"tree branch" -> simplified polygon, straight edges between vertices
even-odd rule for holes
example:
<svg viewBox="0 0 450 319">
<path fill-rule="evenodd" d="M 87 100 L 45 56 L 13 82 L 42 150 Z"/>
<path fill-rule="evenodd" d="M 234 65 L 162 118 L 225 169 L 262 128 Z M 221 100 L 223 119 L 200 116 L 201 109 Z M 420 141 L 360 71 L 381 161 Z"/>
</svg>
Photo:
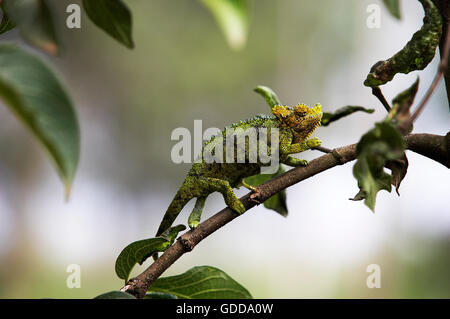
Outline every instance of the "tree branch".
<svg viewBox="0 0 450 319">
<path fill-rule="evenodd" d="M 414 122 L 420 114 L 424 108 L 430 98 L 437 87 L 441 79 L 447 72 L 449 59 L 450 49 L 450 28 L 447 28 L 446 33 L 442 35 L 440 50 L 441 54 L 441 61 L 439 65 L 438 71 L 430 87 L 423 98 L 421 102 L 414 113 L 413 113 L 411 117 L 411 121 Z"/>
<path fill-rule="evenodd" d="M 196 245 L 204 239 L 219 229 L 239 216 L 229 208 L 225 208 L 213 216 L 203 222 L 195 229 L 187 232 L 178 238 L 176 242 L 163 253 L 161 257 L 151 264 L 146 270 L 136 277 L 131 279 L 121 290 L 131 294 L 139 298 L 143 298 L 151 284 L 167 269 L 184 254 L 193 250 Z M 239 199 L 248 210 L 286 188 L 331 168 L 340 165 L 350 162 L 356 158 L 356 144 L 333 149 L 331 152 L 309 162 L 308 166 L 294 168 L 279 176 L 269 181 L 258 186 L 258 192 L 254 193 L 249 193 Z M 407 148 L 418 153 L 428 157 L 450 168 L 450 131 L 446 136 L 442 136 L 429 134 L 412 134 L 406 137 L 407 144 Z"/>
<path fill-rule="evenodd" d="M 440 163 L 450 169 L 450 132 L 444 136 L 429 134 L 412 134 L 407 137 L 407 141 L 408 149 L 429 158 L 434 160 Z"/>
<path fill-rule="evenodd" d="M 439 10 L 443 19 L 443 35 L 447 34 L 449 25 L 450 17 L 450 2 L 447 0 L 433 0 L 433 1 Z M 450 64 L 447 64 L 447 68 L 444 75 L 445 82 L 447 94 L 447 98 L 450 105 Z M 439 45 L 440 49 L 441 61 L 445 51 L 444 45 L 445 47 L 445 36 L 441 36 L 441 40 Z"/>
</svg>

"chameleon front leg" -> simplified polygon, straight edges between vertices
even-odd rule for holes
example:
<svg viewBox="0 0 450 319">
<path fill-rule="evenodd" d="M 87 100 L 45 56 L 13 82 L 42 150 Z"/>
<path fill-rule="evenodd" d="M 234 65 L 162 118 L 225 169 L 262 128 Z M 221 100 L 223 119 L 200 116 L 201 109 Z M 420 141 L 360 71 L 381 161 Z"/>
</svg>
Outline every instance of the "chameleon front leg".
<svg viewBox="0 0 450 319">
<path fill-rule="evenodd" d="M 223 196 L 226 204 L 230 208 L 239 214 L 243 214 L 246 210 L 244 206 L 234 193 L 228 181 L 216 178 L 206 177 L 201 177 L 202 182 L 206 184 L 205 187 L 212 192 L 216 191 L 220 192 Z"/>
<path fill-rule="evenodd" d="M 294 167 L 303 166 L 307 166 L 309 161 L 296 158 L 289 156 L 288 156 L 280 162 L 284 163 L 283 164 Z"/>
<path fill-rule="evenodd" d="M 195 205 L 188 219 L 188 224 L 191 229 L 195 229 L 198 225 L 200 221 L 203 209 L 205 205 L 206 197 L 207 196 L 202 196 L 204 197 L 198 197 L 196 201 Z"/>
<path fill-rule="evenodd" d="M 302 152 L 321 145 L 321 143 L 320 139 L 316 138 L 311 138 L 301 143 L 297 143 L 291 144 L 287 147 L 286 154 L 294 154 Z"/>
<path fill-rule="evenodd" d="M 281 145 L 281 152 L 286 155 L 291 154 L 301 153 L 302 152 L 321 145 L 321 141 L 317 138 L 313 138 L 304 142 L 284 145 Z M 294 167 L 301 166 L 305 166 L 309 164 L 307 160 L 298 159 L 290 156 L 286 156 L 281 162 L 284 164 Z"/>
</svg>

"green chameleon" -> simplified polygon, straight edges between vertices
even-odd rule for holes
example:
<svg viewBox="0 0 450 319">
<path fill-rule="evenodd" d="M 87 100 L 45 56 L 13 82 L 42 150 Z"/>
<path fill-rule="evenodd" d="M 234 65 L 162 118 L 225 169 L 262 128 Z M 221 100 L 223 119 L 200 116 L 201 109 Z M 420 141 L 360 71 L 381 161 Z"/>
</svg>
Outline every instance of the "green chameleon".
<svg viewBox="0 0 450 319">
<path fill-rule="evenodd" d="M 240 215 L 245 212 L 245 208 L 234 193 L 232 189 L 242 186 L 256 192 L 255 187 L 249 185 L 242 179 L 260 173 L 261 167 L 267 165 L 258 160 L 254 162 L 249 162 L 249 143 L 243 143 L 246 145 L 232 154 L 234 159 L 232 163 L 223 161 L 223 163 L 206 161 L 204 157 L 199 161 L 196 160 L 168 208 L 159 227 L 156 236 L 160 235 L 171 226 L 183 207 L 193 198 L 197 198 L 195 206 L 187 222 L 192 229 L 198 226 L 206 198 L 210 194 L 217 191 L 223 195 L 226 205 Z M 321 105 L 317 104 L 311 108 L 303 104 L 292 107 L 276 105 L 272 108 L 272 116 L 259 116 L 231 125 L 235 129 L 243 129 L 254 128 L 260 137 L 266 134 L 265 148 L 269 154 L 271 147 L 271 141 L 269 133 L 271 128 L 278 128 L 278 137 L 279 162 L 291 166 L 306 166 L 309 162 L 289 156 L 291 154 L 299 153 L 320 145 L 321 141 L 316 138 L 309 138 L 315 129 L 320 125 L 322 117 Z M 219 143 L 225 144 L 225 129 L 220 134 L 204 144 L 202 153 L 215 147 Z M 238 154 L 245 153 L 245 162 L 237 161 Z M 261 144 L 261 137 L 257 141 Z M 226 156 L 225 150 L 222 155 Z"/>
</svg>

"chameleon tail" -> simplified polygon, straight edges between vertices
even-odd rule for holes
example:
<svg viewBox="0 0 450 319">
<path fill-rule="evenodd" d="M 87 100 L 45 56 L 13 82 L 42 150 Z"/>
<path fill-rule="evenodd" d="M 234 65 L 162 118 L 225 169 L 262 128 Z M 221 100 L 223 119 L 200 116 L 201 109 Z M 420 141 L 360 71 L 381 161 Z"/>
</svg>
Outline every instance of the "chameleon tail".
<svg viewBox="0 0 450 319">
<path fill-rule="evenodd" d="M 158 229 L 156 236 L 160 236 L 165 230 L 172 226 L 174 221 L 183 208 L 194 196 L 189 193 L 184 191 L 184 184 L 178 191 L 175 196 L 168 208 Z"/>
</svg>

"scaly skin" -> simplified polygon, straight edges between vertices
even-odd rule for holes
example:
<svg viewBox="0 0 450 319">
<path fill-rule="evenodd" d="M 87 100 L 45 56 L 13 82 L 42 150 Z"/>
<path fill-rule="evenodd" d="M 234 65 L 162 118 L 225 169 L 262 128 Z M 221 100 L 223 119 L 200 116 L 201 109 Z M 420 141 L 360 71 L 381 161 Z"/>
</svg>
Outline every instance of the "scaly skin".
<svg viewBox="0 0 450 319">
<path fill-rule="evenodd" d="M 240 148 L 234 143 L 238 150 L 233 155 L 234 163 L 206 163 L 204 159 L 193 164 L 191 169 L 168 208 L 156 234 L 158 236 L 171 226 L 183 207 L 193 198 L 198 198 L 195 207 L 189 218 L 188 223 L 192 229 L 198 226 L 206 197 L 216 191 L 222 194 L 228 207 L 240 214 L 245 213 L 245 208 L 231 189 L 243 185 L 242 180 L 247 177 L 258 174 L 263 164 L 259 160 L 255 163 L 249 163 L 249 144 L 244 142 L 244 149 Z M 279 162 L 291 166 L 307 166 L 307 161 L 295 158 L 288 155 L 302 152 L 320 145 L 321 141 L 316 138 L 308 139 L 315 129 L 320 125 L 322 114 L 320 103 L 310 108 L 302 104 L 292 107 L 277 105 L 272 108 L 273 116 L 259 116 L 230 126 L 236 129 L 255 128 L 260 137 L 265 131 L 260 128 L 267 128 L 266 135 L 270 137 L 270 129 L 275 128 L 279 129 Z M 225 129 L 221 136 L 213 138 L 203 146 L 203 150 L 211 150 L 220 143 L 225 144 Z M 238 153 L 245 151 L 245 163 L 238 163 L 237 158 Z M 266 146 L 269 154 L 270 150 L 270 139 L 268 137 Z M 223 155 L 225 159 L 226 149 L 224 145 Z M 258 143 L 262 143 L 260 138 Z"/>
</svg>

